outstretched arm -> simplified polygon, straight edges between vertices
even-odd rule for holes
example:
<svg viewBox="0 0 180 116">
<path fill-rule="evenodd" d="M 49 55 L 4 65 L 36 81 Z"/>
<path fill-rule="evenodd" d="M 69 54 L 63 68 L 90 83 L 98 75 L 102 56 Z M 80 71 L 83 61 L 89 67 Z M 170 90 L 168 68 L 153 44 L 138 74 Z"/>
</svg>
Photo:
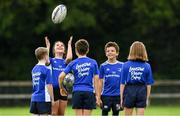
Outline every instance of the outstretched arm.
<svg viewBox="0 0 180 116">
<path fill-rule="evenodd" d="M 71 61 L 73 56 L 72 55 L 72 44 L 71 46 L 72 42 L 73 36 L 70 36 L 70 38 L 68 42 L 68 45 L 66 58 L 65 60 L 67 65 L 70 61 Z"/>
<path fill-rule="evenodd" d="M 50 53 L 50 44 L 49 40 L 47 36 L 45 36 L 45 43 L 48 50 Z"/>
<path fill-rule="evenodd" d="M 46 47 L 48 50 L 48 55 L 49 57 L 50 49 L 50 44 L 49 40 L 47 36 L 45 36 L 45 41 Z M 50 63 L 50 61 L 47 61 L 49 62 L 45 65 L 49 65 Z"/>
</svg>

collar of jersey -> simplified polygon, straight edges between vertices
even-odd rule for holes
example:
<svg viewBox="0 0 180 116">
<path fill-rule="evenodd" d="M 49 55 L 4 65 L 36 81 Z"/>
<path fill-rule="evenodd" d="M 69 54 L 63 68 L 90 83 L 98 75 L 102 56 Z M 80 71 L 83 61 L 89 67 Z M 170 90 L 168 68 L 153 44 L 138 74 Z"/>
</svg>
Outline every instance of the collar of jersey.
<svg viewBox="0 0 180 116">
<path fill-rule="evenodd" d="M 43 63 L 39 63 L 36 65 L 44 65 L 45 67 L 45 64 Z"/>
<path fill-rule="evenodd" d="M 77 57 L 80 58 L 87 58 L 87 56 L 83 56 L 81 57 Z"/>
<path fill-rule="evenodd" d="M 54 57 L 54 59 L 62 59 L 64 58 L 60 58 Z"/>
<path fill-rule="evenodd" d="M 120 61 L 113 62 L 115 63 L 111 63 L 107 61 L 105 62 L 108 64 L 116 64 Z"/>
</svg>

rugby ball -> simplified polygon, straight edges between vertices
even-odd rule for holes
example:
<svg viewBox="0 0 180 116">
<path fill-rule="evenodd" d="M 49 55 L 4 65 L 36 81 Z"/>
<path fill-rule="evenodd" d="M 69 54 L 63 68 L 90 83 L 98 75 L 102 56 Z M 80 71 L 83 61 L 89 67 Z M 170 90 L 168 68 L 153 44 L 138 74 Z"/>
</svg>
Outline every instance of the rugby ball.
<svg viewBox="0 0 180 116">
<path fill-rule="evenodd" d="M 58 24 L 56 23 L 61 23 L 65 18 L 67 13 L 67 9 L 65 5 L 61 4 L 57 6 L 56 6 L 52 13 L 52 19 L 53 23 Z"/>
<path fill-rule="evenodd" d="M 65 89 L 69 92 L 73 91 L 72 90 L 73 85 L 74 83 L 74 79 L 75 79 L 73 74 L 72 73 L 68 73 L 65 77 L 63 81 L 63 85 Z"/>
</svg>

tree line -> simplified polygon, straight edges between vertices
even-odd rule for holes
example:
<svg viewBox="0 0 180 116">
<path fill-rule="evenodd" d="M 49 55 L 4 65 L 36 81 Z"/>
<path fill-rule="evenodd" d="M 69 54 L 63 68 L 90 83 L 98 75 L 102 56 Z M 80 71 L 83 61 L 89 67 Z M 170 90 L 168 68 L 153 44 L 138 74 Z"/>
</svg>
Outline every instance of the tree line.
<svg viewBox="0 0 180 116">
<path fill-rule="evenodd" d="M 179 61 L 180 57 L 179 50 L 180 37 L 179 33 L 180 25 L 180 0 L 100 0 L 63 0 L 61 1 L 55 0 L 0 0 L 0 52 L 1 56 L 0 61 L 0 80 L 31 80 L 31 69 L 37 62 L 34 55 L 34 50 L 39 46 L 45 46 L 44 36 L 48 36 L 52 45 L 57 40 L 62 40 L 66 45 L 70 36 L 74 35 L 73 44 L 80 38 L 83 38 L 88 40 L 90 44 L 90 50 L 89 55 L 98 61 L 99 64 L 104 62 L 106 59 L 104 52 L 104 45 L 109 41 L 114 41 L 118 43 L 120 47 L 120 55 L 118 59 L 121 61 L 126 61 L 130 46 L 135 40 L 141 41 L 146 45 L 149 56 L 149 61 L 152 67 L 155 80 L 158 79 L 178 79 L 180 72 L 180 65 Z M 67 7 L 67 16 L 63 22 L 59 24 L 53 24 L 51 20 L 51 14 L 53 10 L 58 4 L 65 4 Z"/>
</svg>

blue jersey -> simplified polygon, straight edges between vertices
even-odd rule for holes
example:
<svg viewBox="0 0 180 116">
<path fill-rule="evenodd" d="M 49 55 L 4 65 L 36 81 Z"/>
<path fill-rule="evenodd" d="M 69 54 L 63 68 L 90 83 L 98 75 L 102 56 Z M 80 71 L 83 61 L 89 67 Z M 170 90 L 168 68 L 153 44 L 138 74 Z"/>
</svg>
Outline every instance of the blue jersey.
<svg viewBox="0 0 180 116">
<path fill-rule="evenodd" d="M 59 88 L 58 78 L 60 73 L 63 71 L 64 71 L 64 70 L 66 66 L 65 60 L 64 59 L 56 58 L 50 58 L 50 61 L 52 69 L 52 83 L 54 88 Z"/>
<path fill-rule="evenodd" d="M 98 75 L 99 74 L 97 62 L 93 59 L 86 57 L 81 57 L 83 58 L 78 58 L 74 60 L 70 63 L 67 66 L 64 71 L 66 74 L 72 71 L 74 75 L 75 79 L 73 86 L 73 91 L 86 91 L 93 92 L 94 89 L 93 84 L 93 79 L 94 75 Z"/>
<path fill-rule="evenodd" d="M 103 81 L 102 95 L 107 96 L 119 96 L 120 94 L 120 88 L 121 74 L 121 70 L 123 63 L 118 61 L 115 63 L 109 63 L 106 61 L 105 63 L 101 64 L 100 69 L 100 74 L 99 78 L 104 80 Z"/>
<path fill-rule="evenodd" d="M 137 84 L 152 85 L 154 82 L 153 78 L 150 64 L 146 62 L 138 61 L 128 61 L 124 63 L 122 70 L 121 77 L 122 77 L 121 82 L 123 84 Z"/>
<path fill-rule="evenodd" d="M 38 64 L 34 66 L 34 69 L 33 67 L 31 74 L 32 72 L 32 79 L 33 91 L 31 99 L 31 101 L 40 102 L 50 102 L 50 96 L 48 92 L 47 87 L 46 85 L 49 84 L 53 83 L 51 81 L 51 74 L 50 69 L 49 69 L 44 65 L 43 65 Z"/>
</svg>

